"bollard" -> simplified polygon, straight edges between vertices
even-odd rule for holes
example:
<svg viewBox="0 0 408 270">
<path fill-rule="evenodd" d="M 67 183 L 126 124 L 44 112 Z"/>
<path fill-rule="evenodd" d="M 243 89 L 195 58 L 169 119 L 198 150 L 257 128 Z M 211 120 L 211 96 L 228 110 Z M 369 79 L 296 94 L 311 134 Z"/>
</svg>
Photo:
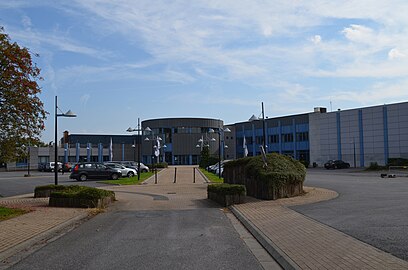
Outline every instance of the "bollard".
<svg viewBox="0 0 408 270">
<path fill-rule="evenodd" d="M 193 183 L 195 183 L 195 168 L 193 168 Z"/>
<path fill-rule="evenodd" d="M 177 167 L 175 167 L 174 180 L 173 184 L 174 183 L 176 183 L 177 173 Z"/>
<path fill-rule="evenodd" d="M 157 167 L 155 170 L 155 184 L 157 184 Z"/>
</svg>

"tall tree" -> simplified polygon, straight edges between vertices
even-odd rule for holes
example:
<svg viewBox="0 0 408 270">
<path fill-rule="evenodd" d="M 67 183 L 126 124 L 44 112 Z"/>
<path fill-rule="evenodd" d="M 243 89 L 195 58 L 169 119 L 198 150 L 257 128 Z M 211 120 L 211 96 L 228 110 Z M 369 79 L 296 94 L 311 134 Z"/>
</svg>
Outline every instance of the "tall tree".
<svg viewBox="0 0 408 270">
<path fill-rule="evenodd" d="M 4 28 L 0 26 L 0 161 L 6 162 L 15 160 L 20 157 L 25 156 L 26 151 L 24 146 L 35 145 L 40 141 L 39 139 L 41 132 L 44 128 L 44 123 L 47 113 L 43 107 L 43 103 L 38 96 L 41 92 L 40 88 L 37 81 L 42 79 L 40 76 L 40 70 L 33 62 L 29 51 L 26 47 L 21 47 L 15 42 L 11 42 L 9 36 L 4 33 Z"/>
</svg>

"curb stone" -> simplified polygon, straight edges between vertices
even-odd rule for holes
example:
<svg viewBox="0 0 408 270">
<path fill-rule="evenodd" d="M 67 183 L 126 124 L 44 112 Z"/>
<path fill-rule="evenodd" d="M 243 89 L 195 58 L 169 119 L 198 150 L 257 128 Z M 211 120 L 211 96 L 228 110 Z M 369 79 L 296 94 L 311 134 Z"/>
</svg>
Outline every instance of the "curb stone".
<svg viewBox="0 0 408 270">
<path fill-rule="evenodd" d="M 283 269 L 288 270 L 300 270 L 301 268 L 292 260 L 278 247 L 269 239 L 250 221 L 238 210 L 234 206 L 230 206 L 230 210 L 257 240 L 265 249 L 279 264 Z"/>
</svg>

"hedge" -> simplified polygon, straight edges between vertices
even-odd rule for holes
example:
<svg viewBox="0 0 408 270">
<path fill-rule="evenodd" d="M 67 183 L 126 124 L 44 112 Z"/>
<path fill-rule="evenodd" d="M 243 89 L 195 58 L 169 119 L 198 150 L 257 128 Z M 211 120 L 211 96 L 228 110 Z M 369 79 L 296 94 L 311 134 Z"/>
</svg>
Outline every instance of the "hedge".
<svg viewBox="0 0 408 270">
<path fill-rule="evenodd" d="M 114 192 L 90 187 L 74 185 L 70 185 L 72 186 L 64 186 L 65 188 L 51 193 L 50 198 L 75 198 L 79 199 L 96 200 L 101 199 L 105 197 L 110 197 L 113 199 L 115 198 L 115 194 Z"/>
<path fill-rule="evenodd" d="M 40 186 L 35 187 L 35 191 L 50 190 L 62 190 L 66 189 L 66 186 L 61 185 L 57 185 L 52 184 L 48 185 Z"/>
<path fill-rule="evenodd" d="M 220 195 L 245 195 L 246 193 L 246 189 L 244 185 L 229 184 L 223 183 L 221 184 L 211 184 L 207 186 L 207 191 L 210 192 L 216 193 Z"/>
<path fill-rule="evenodd" d="M 155 163 L 148 166 L 152 169 L 157 168 L 168 168 L 168 163 L 166 162 L 161 162 L 159 163 Z"/>
<path fill-rule="evenodd" d="M 306 168 L 302 163 L 288 156 L 275 153 L 266 154 L 267 165 L 265 168 L 262 156 L 249 157 L 243 158 L 228 162 L 224 164 L 224 169 L 236 167 L 243 167 L 244 169 L 246 178 L 253 178 L 277 188 L 278 188 L 286 184 L 295 184 L 304 181 L 306 174 Z"/>
</svg>

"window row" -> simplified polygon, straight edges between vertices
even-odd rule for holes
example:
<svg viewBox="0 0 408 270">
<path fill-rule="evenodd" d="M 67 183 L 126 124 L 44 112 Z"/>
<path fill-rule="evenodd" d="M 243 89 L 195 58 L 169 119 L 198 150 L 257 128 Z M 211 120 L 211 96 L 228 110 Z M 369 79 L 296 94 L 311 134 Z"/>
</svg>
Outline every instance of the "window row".
<svg viewBox="0 0 408 270">
<path fill-rule="evenodd" d="M 298 132 L 300 133 L 296 133 L 296 142 L 307 142 L 309 139 L 309 133 L 307 132 Z M 283 133 L 285 134 L 281 134 L 281 139 L 282 143 L 294 142 L 294 138 L 293 133 Z M 280 138 L 279 134 L 268 135 L 267 142 L 269 144 L 276 144 L 280 142 Z M 263 142 L 263 136 L 256 136 L 255 139 L 255 143 L 258 144 L 262 144 Z M 245 137 L 247 146 L 249 144 L 253 144 L 253 137 Z M 238 138 L 237 141 L 237 145 L 243 145 L 243 138 Z"/>
</svg>

